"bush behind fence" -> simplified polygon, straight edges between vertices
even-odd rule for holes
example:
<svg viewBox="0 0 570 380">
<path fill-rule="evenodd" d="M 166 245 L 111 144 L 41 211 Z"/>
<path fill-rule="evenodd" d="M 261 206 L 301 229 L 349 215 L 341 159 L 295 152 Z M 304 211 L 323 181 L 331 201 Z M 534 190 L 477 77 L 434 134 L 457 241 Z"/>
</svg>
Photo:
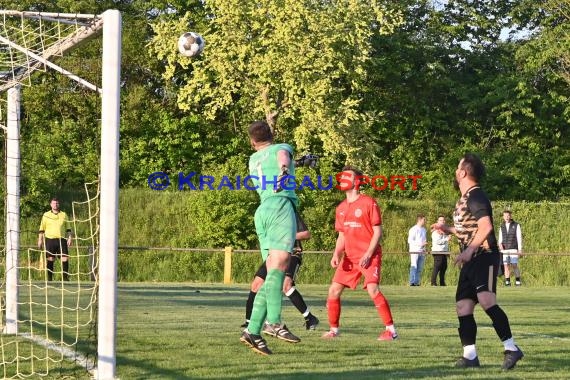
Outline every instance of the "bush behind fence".
<svg viewBox="0 0 570 380">
<path fill-rule="evenodd" d="M 119 258 L 119 281 L 192 282 L 206 282 L 221 283 L 224 278 L 224 251 L 201 252 L 134 250 L 121 250 Z M 535 254 L 529 254 L 520 260 L 523 282 L 529 286 L 570 286 L 568 276 L 570 269 L 570 256 Z M 299 284 L 329 284 L 335 270 L 330 265 L 331 254 L 306 252 L 303 257 L 303 264 L 297 278 Z M 387 252 L 383 255 L 382 272 L 382 285 L 408 285 L 409 259 L 408 254 Z M 258 253 L 238 253 L 232 254 L 232 283 L 249 283 L 262 260 Z M 453 266 L 451 261 L 454 256 L 450 257 L 446 278 L 447 285 L 456 285 L 460 269 Z M 428 255 L 422 277 L 422 282 L 425 286 L 430 284 L 431 271 L 433 267 L 433 258 Z"/>
<path fill-rule="evenodd" d="M 119 254 L 118 277 L 121 282 L 201 282 L 222 283 L 224 279 L 224 250 L 184 251 L 131 249 L 120 249 Z M 569 286 L 570 255 L 528 254 L 520 260 L 523 281 L 525 286 Z M 329 263 L 332 254 L 306 252 L 303 257 L 303 264 L 297 278 L 299 284 L 329 284 L 334 272 Z M 397 253 L 385 252 L 383 256 L 382 271 L 382 285 L 408 285 L 409 258 L 406 253 Z M 231 279 L 232 283 L 249 283 L 261 263 L 260 253 L 238 252 L 232 254 Z M 88 257 L 70 257 L 70 269 L 72 273 L 81 272 L 80 281 L 90 281 Z M 38 251 L 32 257 L 32 269 L 20 271 L 20 280 L 45 280 L 45 274 L 39 267 Z M 460 269 L 452 264 L 454 254 L 450 256 L 446 278 L 447 285 L 456 285 Z M 422 284 L 429 285 L 434 258 L 428 255 L 422 277 Z M 0 263 L 0 276 L 4 275 L 4 264 L 3 259 Z M 25 253 L 20 259 L 21 264 L 30 259 Z M 57 261 L 55 270 L 59 271 L 60 260 Z"/>
<path fill-rule="evenodd" d="M 119 241 L 121 246 L 190 248 L 231 246 L 235 249 L 257 249 L 257 242 L 252 216 L 259 202 L 257 194 L 250 191 L 152 191 L 148 189 L 120 189 Z M 210 253 L 154 250 L 122 250 L 119 256 L 119 280 L 124 281 L 205 281 L 220 282 L 223 278 L 223 251 Z M 425 213 L 428 225 L 433 223 L 439 214 L 445 215 L 450 223 L 455 201 L 420 199 L 383 198 L 381 194 L 370 193 L 377 198 L 382 211 L 384 235 L 382 241 L 384 253 L 383 284 L 407 284 L 408 254 L 394 254 L 389 252 L 405 252 L 407 248 L 407 231 L 414 224 L 417 213 Z M 493 203 L 496 234 L 500 225 L 502 209 L 512 209 L 514 219 L 522 225 L 524 251 L 539 254 L 570 253 L 570 240 L 566 238 L 570 225 L 570 203 L 497 201 Z M 334 210 L 343 195 L 337 192 L 304 191 L 299 194 L 301 201 L 301 212 L 312 234 L 312 238 L 303 244 L 306 250 L 323 251 L 332 250 L 336 237 L 334 229 Z M 564 256 L 537 256 L 533 254 L 522 258 L 523 277 L 528 284 L 545 285 L 568 285 L 569 258 Z M 330 255 L 307 253 L 298 281 L 309 283 L 328 283 L 333 272 L 329 265 Z M 260 263 L 259 254 L 238 253 L 234 255 L 232 271 L 234 282 L 248 283 Z M 37 232 L 41 215 L 46 209 L 41 209 L 35 215 L 22 217 L 21 244 L 33 246 L 37 240 Z M 83 194 L 68 197 L 62 201 L 62 209 L 70 214 L 71 200 L 83 200 Z M 428 258 L 424 272 L 423 282 L 428 282 L 433 259 Z M 447 281 L 452 285 L 457 276 L 457 269 L 450 266 Z M 90 232 L 82 224 L 77 232 L 80 237 L 89 237 Z M 458 248 L 454 238 L 451 251 L 457 252 Z M 0 223 L 0 231 L 5 227 Z"/>
</svg>

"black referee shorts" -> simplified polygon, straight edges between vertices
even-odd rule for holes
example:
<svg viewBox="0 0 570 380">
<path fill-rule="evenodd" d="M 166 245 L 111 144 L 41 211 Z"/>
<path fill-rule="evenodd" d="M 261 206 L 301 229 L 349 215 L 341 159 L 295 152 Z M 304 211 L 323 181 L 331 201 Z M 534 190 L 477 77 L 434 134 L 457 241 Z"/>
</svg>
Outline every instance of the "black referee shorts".
<svg viewBox="0 0 570 380">
<path fill-rule="evenodd" d="M 500 256 L 498 253 L 484 252 L 472 258 L 469 262 L 463 265 L 461 269 L 456 292 L 456 301 L 466 299 L 470 299 L 477 303 L 478 301 L 477 296 L 478 292 L 489 291 L 496 293 L 497 277 L 500 264 Z"/>
<path fill-rule="evenodd" d="M 69 256 L 68 251 L 67 240 L 64 238 L 45 238 L 45 246 L 47 255 L 54 256 Z"/>
<path fill-rule="evenodd" d="M 286 276 L 291 278 L 294 284 L 296 276 L 302 263 L 302 258 L 300 254 L 291 254 L 288 267 L 285 273 Z M 265 280 L 267 275 L 267 269 L 266 264 L 267 263 L 263 262 L 255 274 L 256 277 L 259 277 Z"/>
</svg>

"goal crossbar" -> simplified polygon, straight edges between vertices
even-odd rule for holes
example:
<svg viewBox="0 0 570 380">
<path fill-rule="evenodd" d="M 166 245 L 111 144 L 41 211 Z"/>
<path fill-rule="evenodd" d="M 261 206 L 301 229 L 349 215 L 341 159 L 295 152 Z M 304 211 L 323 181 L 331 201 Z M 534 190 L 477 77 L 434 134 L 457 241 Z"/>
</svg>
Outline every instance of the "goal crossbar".
<svg viewBox="0 0 570 380">
<path fill-rule="evenodd" d="M 60 21 L 67 18 L 70 19 L 91 19 L 100 17 L 100 15 L 92 14 L 65 13 L 43 12 L 23 11 L 7 10 L 0 10 L 0 15 L 15 16 L 19 16 L 25 18 L 45 18 L 49 17 L 56 21 Z"/>
</svg>

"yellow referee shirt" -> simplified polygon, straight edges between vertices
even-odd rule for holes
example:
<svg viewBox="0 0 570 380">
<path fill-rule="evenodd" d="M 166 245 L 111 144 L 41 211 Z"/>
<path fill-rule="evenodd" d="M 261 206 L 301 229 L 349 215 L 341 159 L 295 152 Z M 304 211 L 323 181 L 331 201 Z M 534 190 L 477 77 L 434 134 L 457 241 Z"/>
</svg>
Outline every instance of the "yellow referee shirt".
<svg viewBox="0 0 570 380">
<path fill-rule="evenodd" d="M 42 217 L 39 232 L 44 232 L 45 238 L 52 239 L 61 238 L 65 237 L 66 231 L 72 231 L 69 227 L 69 222 L 66 213 L 60 210 L 57 214 L 50 211 L 44 213 Z"/>
</svg>

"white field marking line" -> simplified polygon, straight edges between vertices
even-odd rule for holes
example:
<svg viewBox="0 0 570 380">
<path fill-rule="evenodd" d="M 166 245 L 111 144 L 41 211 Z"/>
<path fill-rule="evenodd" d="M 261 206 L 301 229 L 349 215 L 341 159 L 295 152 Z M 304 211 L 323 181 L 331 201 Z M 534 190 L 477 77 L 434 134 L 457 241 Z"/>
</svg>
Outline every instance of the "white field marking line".
<svg viewBox="0 0 570 380">
<path fill-rule="evenodd" d="M 97 368 L 95 362 L 89 359 L 81 354 L 66 347 L 57 345 L 51 341 L 45 339 L 40 337 L 30 335 L 29 333 L 24 333 L 19 335 L 34 342 L 42 346 L 59 353 L 68 359 L 75 362 L 79 365 L 87 370 L 90 374 L 94 376 L 96 372 Z"/>
<path fill-rule="evenodd" d="M 554 336 L 554 335 L 543 334 L 535 333 L 529 332 L 531 333 L 524 332 L 522 333 L 518 333 L 515 335 L 520 336 L 525 336 L 542 338 L 559 340 L 566 341 L 570 341 L 570 338 Z"/>
</svg>

